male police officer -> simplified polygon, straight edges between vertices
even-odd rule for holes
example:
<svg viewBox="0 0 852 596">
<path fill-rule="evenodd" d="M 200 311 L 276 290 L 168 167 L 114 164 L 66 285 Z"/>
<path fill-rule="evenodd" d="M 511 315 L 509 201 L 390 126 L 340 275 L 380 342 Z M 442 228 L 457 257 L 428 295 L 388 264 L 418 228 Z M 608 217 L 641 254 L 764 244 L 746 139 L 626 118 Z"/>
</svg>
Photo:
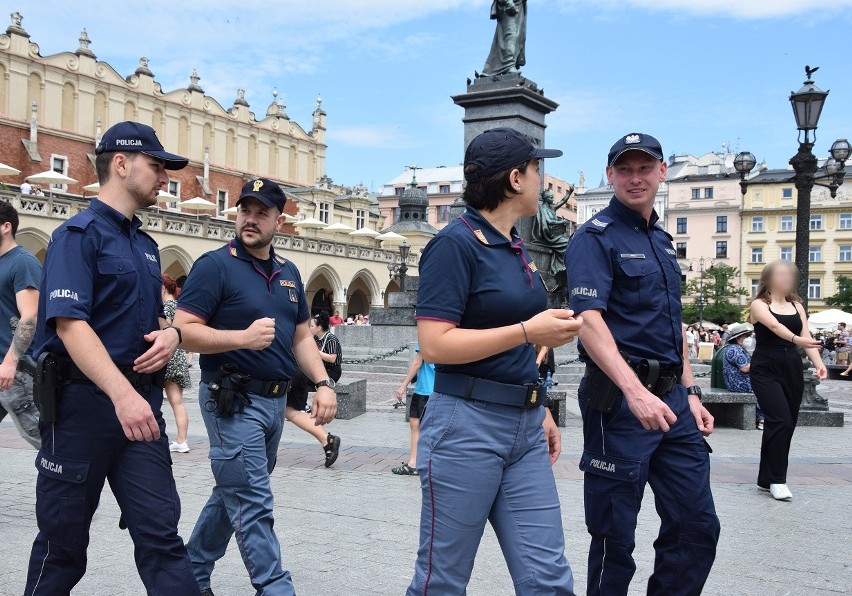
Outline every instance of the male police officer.
<svg viewBox="0 0 852 596">
<path fill-rule="evenodd" d="M 278 184 L 260 177 L 245 184 L 237 201 L 236 238 L 220 249 L 205 254 L 194 264 L 182 291 L 174 324 L 182 327 L 186 349 L 201 353 L 199 401 L 210 441 L 211 465 L 216 483 L 211 496 L 200 515 L 187 546 L 198 583 L 204 594 L 211 594 L 210 578 L 216 561 L 223 556 L 233 533 L 257 595 L 294 595 L 290 573 L 282 569 L 279 542 L 273 528 L 273 498 L 269 476 L 276 464 L 276 455 L 285 419 L 287 389 L 297 366 L 318 386 L 311 413 L 318 425 L 331 421 L 337 412 L 333 380 L 329 379 L 308 325 L 310 315 L 301 278 L 295 266 L 272 251 L 274 235 L 284 222 L 283 209 L 287 199 Z"/>
<path fill-rule="evenodd" d="M 591 539 L 587 594 L 625 595 L 636 568 L 632 556 L 638 514 L 646 481 L 652 485 L 662 526 L 657 540 L 654 572 L 648 583 L 648 593 L 668 596 L 700 594 L 713 562 L 720 529 L 710 488 L 708 448 L 702 435 L 711 434 L 714 420 L 700 402 L 700 390 L 694 384 L 681 324 L 681 273 L 669 235 L 658 222 L 654 204 L 658 187 L 665 179 L 667 168 L 659 142 L 649 135 L 633 133 L 617 141 L 609 152 L 607 174 L 615 194 L 609 205 L 581 227 L 570 242 L 566 255 L 571 308 L 586 321 L 580 333 L 580 356 L 588 368 L 578 390 L 584 425 L 584 450 L 579 467 L 585 471 L 585 514 Z"/>
<path fill-rule="evenodd" d="M 161 410 L 164 368 L 180 343 L 180 330 L 164 327 L 159 255 L 156 243 L 141 228 L 134 211 L 156 204 L 158 191 L 169 181 L 165 170 L 185 168 L 188 160 L 165 151 L 151 128 L 134 122 L 121 122 L 105 132 L 96 150 L 96 168 L 101 189 L 88 208 L 58 227 L 47 250 L 40 295 L 34 354 L 46 365 L 40 376 L 42 447 L 35 462 L 38 470 L 36 512 L 39 529 L 31 554 L 26 596 L 68 594 L 85 573 L 89 528 L 107 478 L 134 541 L 137 568 L 149 595 L 199 594 L 182 538 L 176 533 L 180 510 Z M 58 395 L 47 395 L 50 386 L 59 387 Z"/>
</svg>

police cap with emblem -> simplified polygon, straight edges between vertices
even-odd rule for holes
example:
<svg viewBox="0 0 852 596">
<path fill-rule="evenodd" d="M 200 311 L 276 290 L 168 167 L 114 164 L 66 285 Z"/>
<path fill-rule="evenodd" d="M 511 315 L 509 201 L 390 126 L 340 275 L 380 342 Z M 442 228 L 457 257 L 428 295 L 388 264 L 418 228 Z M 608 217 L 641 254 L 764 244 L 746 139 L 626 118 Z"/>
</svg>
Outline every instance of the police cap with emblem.
<svg viewBox="0 0 852 596">
<path fill-rule="evenodd" d="M 165 151 L 153 128 L 137 122 L 125 121 L 116 124 L 108 129 L 103 135 L 96 149 L 96 154 L 111 152 L 140 152 L 157 159 L 163 160 L 165 169 L 174 170 L 182 169 L 188 165 L 188 159 Z"/>
<path fill-rule="evenodd" d="M 663 153 L 661 145 L 657 139 L 650 135 L 639 133 L 630 133 L 617 141 L 610 150 L 608 156 L 608 166 L 612 167 L 621 156 L 628 151 L 637 150 L 644 152 L 658 160 L 663 160 Z"/>
<path fill-rule="evenodd" d="M 526 163 L 532 159 L 551 158 L 559 157 L 564 153 L 560 150 L 537 148 L 522 133 L 510 128 L 494 128 L 486 131 L 477 136 L 466 149 L 464 162 L 465 170 L 465 177 L 468 182 L 477 182 Z M 475 165 L 479 168 L 472 172 L 468 171 L 470 165 Z"/>
<path fill-rule="evenodd" d="M 249 181 L 243 186 L 238 200 L 236 205 L 239 205 L 242 200 L 249 197 L 254 198 L 268 207 L 272 207 L 277 208 L 282 214 L 286 203 L 286 196 L 278 184 L 266 178 L 257 178 Z"/>
</svg>

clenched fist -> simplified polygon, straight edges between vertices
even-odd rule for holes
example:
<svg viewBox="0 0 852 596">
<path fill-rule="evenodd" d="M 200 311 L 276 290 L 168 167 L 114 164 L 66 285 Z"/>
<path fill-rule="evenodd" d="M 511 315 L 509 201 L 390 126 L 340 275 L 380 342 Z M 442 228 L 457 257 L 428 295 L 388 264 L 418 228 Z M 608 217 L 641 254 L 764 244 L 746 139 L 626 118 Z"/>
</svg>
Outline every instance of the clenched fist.
<svg viewBox="0 0 852 596">
<path fill-rule="evenodd" d="M 245 331 L 245 349 L 254 350 L 262 350 L 268 347 L 273 341 L 275 334 L 275 320 L 272 318 L 264 318 L 254 321 Z"/>
</svg>

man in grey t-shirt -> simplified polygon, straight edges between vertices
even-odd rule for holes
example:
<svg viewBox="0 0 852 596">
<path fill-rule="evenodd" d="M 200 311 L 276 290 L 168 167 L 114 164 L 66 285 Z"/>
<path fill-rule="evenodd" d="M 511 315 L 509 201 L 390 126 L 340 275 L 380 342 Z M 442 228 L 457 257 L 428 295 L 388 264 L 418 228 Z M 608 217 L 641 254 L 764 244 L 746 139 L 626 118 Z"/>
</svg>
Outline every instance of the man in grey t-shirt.
<svg viewBox="0 0 852 596">
<path fill-rule="evenodd" d="M 40 448 L 41 442 L 38 426 L 39 415 L 33 400 L 32 378 L 19 370 L 18 363 L 21 357 L 30 353 L 35 330 L 41 273 L 41 265 L 35 257 L 17 244 L 15 238 L 19 222 L 18 212 L 8 203 L 0 201 L 0 354 L 4 355 L 0 364 L 0 422 L 8 413 L 23 438 L 36 448 Z"/>
</svg>

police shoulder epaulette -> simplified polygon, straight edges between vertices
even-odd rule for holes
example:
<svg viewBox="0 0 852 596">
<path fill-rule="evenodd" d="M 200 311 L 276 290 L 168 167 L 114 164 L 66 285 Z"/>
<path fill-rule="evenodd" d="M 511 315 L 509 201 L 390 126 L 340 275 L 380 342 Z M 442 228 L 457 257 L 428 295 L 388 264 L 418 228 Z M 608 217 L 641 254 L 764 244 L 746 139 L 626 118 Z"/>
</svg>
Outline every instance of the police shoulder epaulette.
<svg viewBox="0 0 852 596">
<path fill-rule="evenodd" d="M 282 257 L 276 254 L 273 258 L 274 258 L 275 262 L 280 266 L 283 266 L 288 261 Z"/>
<path fill-rule="evenodd" d="M 90 209 L 86 209 L 72 217 L 67 221 L 66 226 L 69 229 L 77 231 L 83 231 L 91 224 L 95 216 L 94 212 Z"/>
<path fill-rule="evenodd" d="M 155 246 L 159 246 L 157 242 L 149 233 L 144 230 L 140 228 L 136 232 L 144 236 L 153 242 Z"/>
<path fill-rule="evenodd" d="M 655 223 L 655 228 L 656 228 L 663 232 L 669 239 L 669 240 L 673 240 L 673 236 L 666 230 L 660 222 L 656 222 L 658 223 Z"/>
<path fill-rule="evenodd" d="M 612 217 L 598 214 L 586 223 L 585 227 L 587 231 L 599 234 L 602 234 L 613 221 Z"/>
</svg>

